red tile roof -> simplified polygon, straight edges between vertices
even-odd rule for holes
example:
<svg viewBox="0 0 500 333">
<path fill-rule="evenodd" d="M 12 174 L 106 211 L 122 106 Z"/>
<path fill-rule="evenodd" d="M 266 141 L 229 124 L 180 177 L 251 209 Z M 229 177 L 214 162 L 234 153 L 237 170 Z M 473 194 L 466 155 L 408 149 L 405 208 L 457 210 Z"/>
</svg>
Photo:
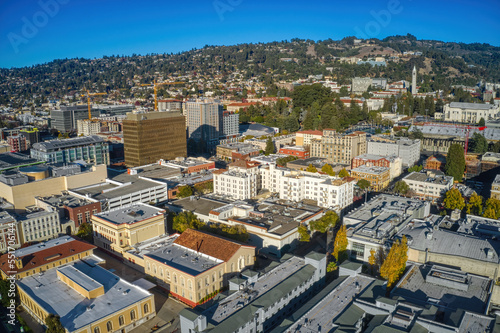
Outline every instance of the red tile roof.
<svg viewBox="0 0 500 333">
<path fill-rule="evenodd" d="M 19 273 L 37 268 L 37 267 L 46 265 L 49 263 L 70 257 L 96 248 L 96 246 L 76 239 L 64 243 L 26 255 L 17 259 L 22 259 L 23 267 L 21 268 L 16 268 L 17 273 Z M 8 254 L 3 254 L 0 258 L 0 269 L 6 273 L 11 270 L 8 266 Z"/>
<path fill-rule="evenodd" d="M 190 229 L 186 229 L 174 242 L 174 243 L 208 255 L 226 262 L 242 247 L 254 248 L 256 247 L 241 244 L 216 236 L 196 230 Z"/>
<path fill-rule="evenodd" d="M 299 134 L 305 134 L 318 135 L 322 136 L 323 134 L 323 132 L 319 130 L 303 130 L 305 131 L 300 131 L 296 133 Z"/>
</svg>

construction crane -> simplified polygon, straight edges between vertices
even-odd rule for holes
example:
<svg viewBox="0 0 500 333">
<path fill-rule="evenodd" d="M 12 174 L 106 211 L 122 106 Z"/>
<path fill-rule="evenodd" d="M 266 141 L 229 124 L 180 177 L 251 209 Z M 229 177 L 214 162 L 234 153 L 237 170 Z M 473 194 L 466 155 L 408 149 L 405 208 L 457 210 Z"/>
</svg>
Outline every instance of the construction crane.
<svg viewBox="0 0 500 333">
<path fill-rule="evenodd" d="M 88 89 L 85 90 L 86 94 L 87 95 L 80 95 L 83 97 L 87 97 L 88 111 L 88 119 L 90 120 L 92 119 L 91 112 L 91 100 L 90 102 L 91 97 L 101 95 L 105 95 L 108 93 L 90 93 Z"/>
<path fill-rule="evenodd" d="M 154 89 L 154 111 L 156 111 L 158 110 L 157 97 L 157 87 L 163 85 L 169 85 L 184 84 L 184 82 L 162 82 L 160 83 L 156 81 L 156 79 L 153 80 L 155 81 L 151 84 L 142 84 L 139 86 L 150 86 L 152 85 Z"/>
</svg>

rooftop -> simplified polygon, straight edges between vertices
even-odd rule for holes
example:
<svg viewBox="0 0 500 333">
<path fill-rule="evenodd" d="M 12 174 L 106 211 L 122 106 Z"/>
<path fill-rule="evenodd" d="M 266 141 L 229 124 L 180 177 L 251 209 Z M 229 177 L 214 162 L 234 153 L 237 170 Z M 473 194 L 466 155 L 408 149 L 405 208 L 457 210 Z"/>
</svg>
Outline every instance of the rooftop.
<svg viewBox="0 0 500 333">
<path fill-rule="evenodd" d="M 497 108 L 497 106 L 492 104 L 470 103 L 462 102 L 452 102 L 448 105 L 452 108 L 470 109 L 481 110 L 486 110 L 493 109 Z"/>
<path fill-rule="evenodd" d="M 46 163 L 35 159 L 31 158 L 27 155 L 15 152 L 0 153 L 0 172 L 7 170 L 35 164 Z"/>
<path fill-rule="evenodd" d="M 429 124 L 427 125 L 416 125 L 411 127 L 411 131 L 418 129 L 425 135 L 434 136 L 455 137 L 465 139 L 467 128 L 459 128 L 454 125 L 450 124 L 442 124 L 438 125 L 434 124 Z M 478 133 L 483 135 L 487 140 L 500 140 L 500 128 L 487 128 L 480 132 L 477 127 L 472 127 L 469 131 L 469 137 L 472 137 L 474 133 Z"/>
<path fill-rule="evenodd" d="M 427 183 L 439 185 L 445 185 L 452 184 L 453 182 L 453 177 L 449 176 L 441 175 L 437 175 L 430 173 L 413 172 L 403 178 L 405 179 L 403 180 L 408 180 Z"/>
<path fill-rule="evenodd" d="M 29 295 L 48 312 L 60 315 L 61 324 L 70 332 L 76 331 L 90 324 L 113 314 L 151 296 L 149 292 L 122 279 L 103 268 L 93 263 L 86 258 L 58 268 L 50 269 L 41 274 L 32 275 L 17 281 L 17 286 Z M 80 294 L 60 280 L 57 275 L 57 271 L 69 274 L 83 284 L 83 288 L 93 288 L 98 284 L 104 286 L 104 294 L 96 298 L 88 299 Z"/>
<path fill-rule="evenodd" d="M 117 225 L 122 224 L 131 224 L 146 220 L 158 216 L 164 216 L 165 210 L 146 204 L 138 202 L 133 204 L 126 207 L 122 207 L 99 213 L 94 214 L 95 217 Z"/>
<path fill-rule="evenodd" d="M 69 148 L 77 146 L 85 146 L 94 144 L 99 143 L 104 143 L 104 140 L 100 137 L 95 135 L 91 135 L 93 136 L 80 137 L 58 140 L 60 139 L 46 141 L 33 144 L 33 149 L 42 151 L 47 152 L 56 150 Z"/>
<path fill-rule="evenodd" d="M 60 195 L 53 195 L 45 197 L 36 197 L 36 199 L 40 200 L 49 204 L 56 207 L 59 207 L 63 205 L 72 208 L 79 207 L 93 203 L 92 201 L 74 196 L 70 194 L 64 194 Z"/>
<path fill-rule="evenodd" d="M 356 172 L 365 173 L 369 174 L 380 175 L 391 170 L 390 169 L 389 167 L 372 166 L 362 165 L 355 168 L 350 171 L 352 172 Z"/>
<path fill-rule="evenodd" d="M 223 202 L 210 199 L 204 198 L 203 197 L 199 198 L 192 196 L 186 198 L 175 200 L 170 203 L 171 206 L 176 206 L 183 209 L 183 210 L 208 216 L 211 211 L 217 208 L 227 205 L 227 202 Z"/>
</svg>

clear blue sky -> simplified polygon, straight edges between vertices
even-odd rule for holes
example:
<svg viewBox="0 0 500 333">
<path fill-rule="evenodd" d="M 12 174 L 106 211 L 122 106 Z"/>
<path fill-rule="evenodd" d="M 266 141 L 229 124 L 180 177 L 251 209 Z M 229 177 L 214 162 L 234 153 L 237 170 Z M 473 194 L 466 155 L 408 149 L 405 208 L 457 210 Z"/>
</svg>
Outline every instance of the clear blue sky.
<svg viewBox="0 0 500 333">
<path fill-rule="evenodd" d="M 340 39 L 346 36 L 371 37 L 383 38 L 390 35 L 411 33 L 419 39 L 431 39 L 462 42 L 482 42 L 500 46 L 500 0 L 469 1 L 452 0 L 347 0 L 298 1 L 294 0 L 189 0 L 181 1 L 79 0 L 5 0 L 0 3 L 0 67 L 19 67 L 48 62 L 54 59 L 79 57 L 90 58 L 99 58 L 105 55 L 121 55 L 177 52 L 210 45 L 228 45 L 246 42 L 264 42 L 296 38 L 314 39 Z"/>
</svg>

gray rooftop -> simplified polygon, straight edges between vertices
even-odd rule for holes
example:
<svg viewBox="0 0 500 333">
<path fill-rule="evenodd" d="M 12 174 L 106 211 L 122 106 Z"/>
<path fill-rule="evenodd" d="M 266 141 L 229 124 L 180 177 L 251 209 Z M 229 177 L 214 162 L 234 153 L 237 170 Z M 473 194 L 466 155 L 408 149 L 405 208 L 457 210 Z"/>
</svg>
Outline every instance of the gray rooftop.
<svg viewBox="0 0 500 333">
<path fill-rule="evenodd" d="M 174 201 L 169 205 L 176 206 L 183 210 L 208 216 L 211 211 L 217 208 L 227 205 L 227 203 L 210 199 L 204 198 L 186 197 L 188 198 L 179 199 Z"/>
<path fill-rule="evenodd" d="M 22 166 L 35 164 L 46 163 L 35 159 L 30 157 L 30 156 L 15 152 L 0 153 L 0 171 L 2 171 L 17 168 Z"/>
<path fill-rule="evenodd" d="M 428 175 L 427 173 L 417 172 L 413 172 L 403 178 L 405 179 L 403 180 L 408 180 L 422 182 L 439 185 L 446 185 L 452 183 L 453 183 L 453 177 L 449 176 L 441 175 Z"/>
<path fill-rule="evenodd" d="M 390 170 L 390 168 L 388 167 L 373 166 L 361 165 L 356 168 L 351 170 L 351 172 L 359 172 L 371 174 L 379 175 Z"/>
<path fill-rule="evenodd" d="M 61 324 L 70 332 L 76 331 L 92 323 L 129 307 L 133 304 L 145 299 L 151 295 L 149 292 L 122 279 L 101 267 L 83 259 L 61 267 L 47 270 L 43 273 L 30 276 L 17 281 L 17 285 L 48 312 L 60 315 Z M 99 284 L 104 286 L 104 294 L 94 299 L 87 299 L 57 278 L 57 270 L 70 274 L 88 288 L 93 288 Z"/>
<path fill-rule="evenodd" d="M 224 262 L 221 260 L 193 250 L 175 243 L 172 243 L 161 247 L 155 251 L 145 254 L 148 257 L 183 272 L 193 276 L 196 276 Z"/>
<path fill-rule="evenodd" d="M 481 110 L 486 110 L 499 108 L 496 105 L 490 104 L 473 103 L 461 102 L 451 102 L 449 106 L 452 108 L 470 109 Z"/>
<path fill-rule="evenodd" d="M 59 139 L 42 142 L 33 144 L 33 149 L 42 151 L 46 152 L 75 147 L 80 146 L 85 146 L 94 144 L 99 143 L 104 143 L 104 140 L 100 137 L 95 135 L 91 135 L 93 136 L 79 137 L 59 140 Z"/>
<path fill-rule="evenodd" d="M 13 216 L 12 216 L 6 211 L 0 211 L 0 225 L 9 223 L 16 222 L 16 221 Z"/>
<path fill-rule="evenodd" d="M 463 128 L 458 128 L 451 124 L 444 124 L 439 126 L 437 125 L 416 125 L 411 127 L 409 131 L 413 131 L 419 129 L 423 134 L 431 136 L 457 137 L 463 139 L 465 139 L 467 129 Z M 472 137 L 474 133 L 478 133 L 483 135 L 488 140 L 500 140 L 500 128 L 487 128 L 480 132 L 476 127 L 472 127 L 469 132 L 469 137 Z"/>
<path fill-rule="evenodd" d="M 96 217 L 100 218 L 112 223 L 117 224 L 131 224 L 145 220 L 160 215 L 164 216 L 165 210 L 163 209 L 157 208 L 153 206 L 142 203 L 135 203 L 126 207 L 122 207 L 107 211 L 95 214 Z"/>
<path fill-rule="evenodd" d="M 45 197 L 36 197 L 37 199 L 56 207 L 63 205 L 74 208 L 90 204 L 92 201 L 71 195 L 72 194 L 65 194 L 61 195 L 53 195 Z"/>
<path fill-rule="evenodd" d="M 75 241 L 75 239 L 68 235 L 66 235 L 40 243 L 27 247 L 19 249 L 17 249 L 14 253 L 16 257 L 21 257 L 40 251 L 53 247 L 69 242 Z"/>
</svg>

